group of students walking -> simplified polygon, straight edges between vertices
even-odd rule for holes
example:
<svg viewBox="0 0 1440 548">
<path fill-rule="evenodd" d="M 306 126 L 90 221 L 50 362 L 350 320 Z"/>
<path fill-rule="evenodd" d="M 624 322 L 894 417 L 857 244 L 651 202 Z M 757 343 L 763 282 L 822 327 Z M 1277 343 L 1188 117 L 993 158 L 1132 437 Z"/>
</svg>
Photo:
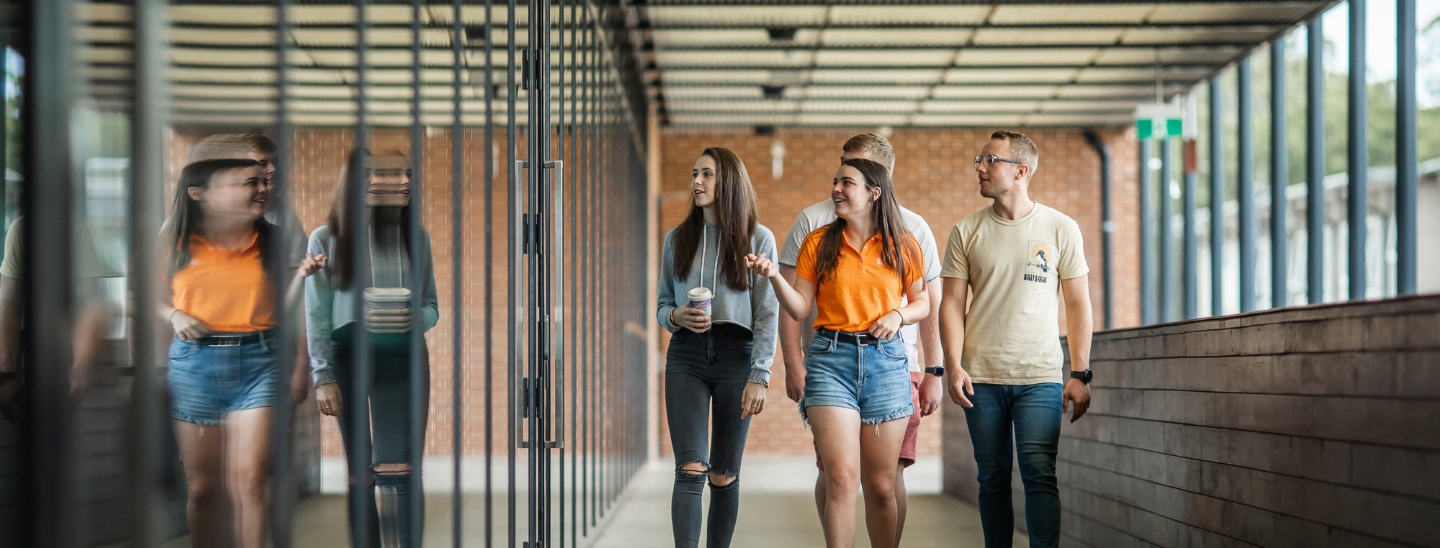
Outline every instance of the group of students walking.
<svg viewBox="0 0 1440 548">
<path fill-rule="evenodd" d="M 416 323 L 427 332 L 440 318 L 429 238 L 422 230 L 419 249 L 410 249 L 411 206 L 409 161 L 402 154 L 374 155 L 363 149 L 353 150 L 339 173 L 327 222 L 306 238 L 296 213 L 282 202 L 274 186 L 278 152 L 273 141 L 259 134 L 211 136 L 196 143 L 179 177 L 172 208 L 159 240 L 164 280 L 158 312 L 173 328 L 166 376 L 174 426 L 188 486 L 187 512 L 193 546 L 264 547 L 267 530 L 274 408 L 307 400 L 312 378 L 319 411 L 338 419 L 347 455 L 357 447 L 349 423 L 357 412 L 370 411 L 373 474 L 351 469 L 352 488 L 357 478 L 373 476 L 379 504 L 368 507 L 371 546 L 410 546 L 410 507 L 423 504 L 423 493 L 410 493 L 410 477 L 420 473 L 418 455 L 411 455 L 407 421 L 411 407 L 410 331 Z M 374 368 L 368 383 L 369 402 L 350 413 L 341 412 L 355 404 L 357 339 L 370 346 Z M 303 308 L 305 330 L 292 333 L 305 351 L 292 363 L 283 363 L 277 347 L 281 329 L 301 322 L 282 321 L 286 312 Z M 280 374 L 291 374 L 290 394 L 280 394 Z M 423 394 L 428 394 L 428 361 L 421 364 Z M 356 216 L 363 216 L 369 233 L 355 234 Z M 351 508 L 364 498 L 351 488 Z M 363 310 L 356 310 L 356 295 L 364 295 Z"/>
<path fill-rule="evenodd" d="M 758 223 L 756 194 L 742 160 L 728 148 L 705 148 L 692 168 L 692 205 L 685 220 L 665 234 L 656 319 L 672 334 L 666 358 L 666 412 L 676 464 L 671 523 L 676 547 L 700 546 L 704 486 L 710 484 L 710 515 L 703 532 L 709 548 L 729 547 L 739 518 L 739 473 L 751 417 L 764 411 L 777 337 L 784 357 L 787 396 L 799 403 L 801 417 L 813 432 L 820 473 L 815 498 L 828 547 L 853 546 L 857 489 L 864 493 L 866 527 L 872 547 L 898 547 L 905 517 L 904 467 L 914 463 L 919 418 L 938 408 L 942 382 L 951 400 L 964 408 L 978 467 L 980 510 L 987 548 L 1010 546 L 1014 528 L 1009 475 L 1017 453 L 1024 486 L 1031 547 L 1058 545 L 1060 508 L 1055 469 L 1061 416 L 1073 403 L 1072 423 L 1089 407 L 1091 316 L 1083 244 L 1077 223 L 1062 213 L 1030 200 L 1028 190 L 1040 156 L 1034 142 L 1021 133 L 996 131 L 974 160 L 975 183 L 992 205 L 957 222 L 951 230 L 943 258 L 924 218 L 900 206 L 892 179 L 896 152 L 883 136 L 863 133 L 845 142 L 828 200 L 803 209 L 778 253 L 773 232 Z M 1064 374 L 1058 324 L 1063 291 L 1072 371 Z M 803 347 L 800 325 L 814 310 L 813 335 Z"/>
<path fill-rule="evenodd" d="M 710 515 L 703 532 L 711 548 L 729 546 L 738 521 L 740 468 L 751 417 L 763 411 L 778 339 L 784 359 L 786 391 L 813 432 L 820 475 L 815 498 L 828 547 L 853 546 L 857 489 L 863 491 L 871 547 L 898 546 L 905 518 L 904 468 L 914 463 L 920 416 L 935 412 L 943 389 L 964 408 L 979 471 L 979 500 L 987 547 L 1008 546 L 1013 532 L 1009 473 L 1018 453 L 1032 547 L 1055 546 L 1061 514 L 1054 470 L 1061 414 L 1073 403 L 1075 421 L 1088 408 L 1090 309 L 1083 244 L 1075 221 L 1028 198 L 1039 155 L 1034 143 L 1021 133 L 995 132 L 973 162 L 980 194 L 994 204 L 955 223 L 942 257 L 925 219 L 900 205 L 892 179 L 895 151 L 881 135 L 859 134 L 845 143 L 828 199 L 802 210 L 779 250 L 773 232 L 758 223 L 757 197 L 741 158 L 726 148 L 705 148 L 693 166 L 691 211 L 664 239 L 656 320 L 672 334 L 666 357 L 666 409 L 676 466 L 671 518 L 676 547 L 697 547 L 702 533 L 702 497 L 710 486 Z M 263 547 L 267 528 L 274 407 L 305 401 L 312 386 L 320 412 L 338 418 L 347 455 L 357 446 L 350 423 L 359 382 L 368 384 L 373 474 L 350 469 L 350 478 L 373 477 L 379 503 L 368 508 L 371 546 L 410 546 L 410 511 L 424 495 L 410 492 L 411 475 L 420 474 L 419 457 L 409 451 L 412 370 L 428 395 L 428 362 L 410 367 L 411 328 L 434 328 L 439 316 L 429 236 L 411 237 L 410 162 L 402 155 L 353 150 L 339 173 L 327 222 L 305 238 L 299 219 L 274 189 L 278 151 L 273 140 L 254 134 L 213 136 L 197 142 L 177 184 L 172 208 L 159 240 L 163 289 L 158 313 L 172 328 L 167 374 L 172 417 L 188 484 L 188 514 L 193 546 Z M 302 309 L 306 329 L 293 334 L 307 350 L 292 363 L 282 363 L 277 344 L 286 311 Z M 1063 291 L 1073 372 L 1064 375 L 1057 320 Z M 354 341 L 365 341 L 374 364 L 371 379 L 356 379 Z M 802 326 L 814 309 L 813 334 L 802 347 Z M 280 374 L 291 374 L 290 394 L 280 394 Z M 362 497 L 351 488 L 351 515 Z"/>
</svg>

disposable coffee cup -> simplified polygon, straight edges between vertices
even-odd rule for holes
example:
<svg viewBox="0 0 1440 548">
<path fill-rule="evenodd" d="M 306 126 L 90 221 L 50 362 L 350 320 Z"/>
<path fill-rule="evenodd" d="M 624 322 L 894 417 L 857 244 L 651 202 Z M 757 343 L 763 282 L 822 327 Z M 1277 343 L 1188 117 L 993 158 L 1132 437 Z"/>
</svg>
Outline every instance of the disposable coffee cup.
<svg viewBox="0 0 1440 548">
<path fill-rule="evenodd" d="M 688 306 L 702 311 L 704 315 L 708 318 L 711 314 L 712 303 L 713 295 L 710 289 L 703 287 L 696 287 L 688 291 L 687 298 L 689 302 Z M 706 330 L 710 329 L 707 326 Z"/>
<path fill-rule="evenodd" d="M 363 304 L 367 318 L 371 311 L 384 309 L 399 310 L 411 307 L 412 292 L 407 288 L 402 287 L 396 288 L 368 287 L 363 291 Z M 372 333 L 404 333 L 409 331 L 411 325 L 407 325 L 390 328 L 369 328 Z"/>
</svg>

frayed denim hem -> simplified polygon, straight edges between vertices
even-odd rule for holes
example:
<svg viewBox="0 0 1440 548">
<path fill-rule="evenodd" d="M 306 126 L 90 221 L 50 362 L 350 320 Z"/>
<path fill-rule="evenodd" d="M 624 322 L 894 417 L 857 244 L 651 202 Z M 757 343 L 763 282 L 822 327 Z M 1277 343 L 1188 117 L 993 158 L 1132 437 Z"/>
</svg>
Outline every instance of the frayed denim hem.
<svg viewBox="0 0 1440 548">
<path fill-rule="evenodd" d="M 836 407 L 853 410 L 858 413 L 861 410 L 856 406 L 847 404 L 841 405 L 827 403 L 823 404 L 806 404 L 802 398 L 802 402 L 798 409 L 798 411 L 806 428 L 810 426 L 807 412 L 807 408 L 811 406 L 832 407 Z"/>
<path fill-rule="evenodd" d="M 223 419 L 221 420 L 206 420 L 195 417 L 185 413 L 177 409 L 173 409 L 171 414 L 173 419 L 200 425 L 205 426 L 218 426 L 224 423 Z"/>
<path fill-rule="evenodd" d="M 906 403 L 905 406 L 892 413 L 880 417 L 862 418 L 861 424 L 866 425 L 875 424 L 907 418 L 914 413 L 914 407 L 913 403 Z"/>
</svg>

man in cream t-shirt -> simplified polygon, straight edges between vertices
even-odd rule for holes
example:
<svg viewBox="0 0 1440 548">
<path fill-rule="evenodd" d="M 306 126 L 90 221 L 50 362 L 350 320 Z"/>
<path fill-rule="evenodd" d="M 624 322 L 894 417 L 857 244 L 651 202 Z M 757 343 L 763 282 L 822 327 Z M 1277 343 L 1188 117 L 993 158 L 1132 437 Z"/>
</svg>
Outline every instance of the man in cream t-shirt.
<svg viewBox="0 0 1440 548">
<path fill-rule="evenodd" d="M 1079 226 L 1068 216 L 1031 200 L 1027 192 L 1038 163 L 1038 152 L 1032 140 L 1018 133 L 997 130 L 974 161 L 981 196 L 994 200 L 992 205 L 956 223 L 950 232 L 942 268 L 944 300 L 940 308 L 940 326 L 946 369 L 945 386 L 952 400 L 963 406 L 978 470 L 978 500 L 987 548 L 1009 547 L 1015 531 L 1011 495 L 1012 442 L 1016 450 L 1026 498 L 1026 519 L 1032 548 L 1057 547 L 1061 514 L 1055 468 L 1061 417 L 1073 401 L 1073 423 L 1088 409 L 1090 397 L 1088 359 L 1093 320 L 1088 291 L 1088 273 Z M 1066 374 L 1058 330 L 1060 294 L 1065 296 L 1068 340 L 1072 358 L 1072 371 Z"/>
</svg>

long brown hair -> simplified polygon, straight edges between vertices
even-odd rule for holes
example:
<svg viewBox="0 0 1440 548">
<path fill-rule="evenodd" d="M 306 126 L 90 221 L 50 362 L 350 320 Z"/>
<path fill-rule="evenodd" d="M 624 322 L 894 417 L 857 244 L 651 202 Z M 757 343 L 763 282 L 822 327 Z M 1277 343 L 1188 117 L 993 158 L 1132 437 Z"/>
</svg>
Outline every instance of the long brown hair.
<svg viewBox="0 0 1440 548">
<path fill-rule="evenodd" d="M 178 181 L 169 219 L 167 232 L 162 235 L 165 247 L 162 251 L 167 263 L 167 274 L 170 278 L 190 264 L 192 257 L 189 242 L 203 216 L 203 211 L 199 203 L 189 195 L 189 188 L 208 188 L 214 177 L 222 172 L 250 167 L 260 167 L 257 161 L 246 159 L 210 159 L 187 164 L 182 170 Z M 270 252 L 278 243 L 278 228 L 266 221 L 263 216 L 255 221 L 263 267 L 270 273 L 274 259 Z"/>
<path fill-rule="evenodd" d="M 368 161 L 373 157 L 367 149 L 357 148 L 352 150 L 342 171 L 335 190 L 327 222 L 335 242 L 327 259 L 333 286 L 340 289 L 348 288 L 353 281 L 355 246 L 355 236 L 352 225 L 355 216 L 365 214 L 370 207 L 365 205 L 361 211 L 355 211 L 356 204 L 361 203 L 371 181 L 371 170 Z M 401 208 L 399 223 L 402 234 L 401 243 L 408 257 L 413 256 L 408 247 L 410 239 L 410 217 L 413 213 L 413 195 L 411 201 Z M 397 156 L 405 157 L 396 151 Z M 412 180 L 412 192 L 415 187 Z"/>
<path fill-rule="evenodd" d="M 871 209 L 872 219 L 881 238 L 883 264 L 899 275 L 903 290 L 909 267 L 906 252 L 919 256 L 913 237 L 904 225 L 899 204 L 895 196 L 890 176 L 884 165 L 868 159 L 855 158 L 843 161 L 841 165 L 855 168 L 864 177 L 867 189 L 878 188 L 881 194 Z M 834 275 L 837 269 L 847 220 L 838 218 L 824 229 L 818 248 L 815 265 L 822 283 Z"/>
<path fill-rule="evenodd" d="M 702 152 L 702 156 L 710 156 L 716 162 L 715 209 L 718 224 L 720 248 L 717 252 L 723 280 L 726 286 L 736 290 L 746 290 L 750 287 L 748 272 L 744 264 L 744 256 L 750 252 L 751 238 L 758 225 L 755 193 L 743 161 L 731 150 L 720 147 L 709 147 Z M 704 210 L 692 201 L 692 206 L 685 220 L 677 227 L 673 241 L 675 248 L 672 268 L 678 280 L 688 277 L 704 232 Z"/>
</svg>

